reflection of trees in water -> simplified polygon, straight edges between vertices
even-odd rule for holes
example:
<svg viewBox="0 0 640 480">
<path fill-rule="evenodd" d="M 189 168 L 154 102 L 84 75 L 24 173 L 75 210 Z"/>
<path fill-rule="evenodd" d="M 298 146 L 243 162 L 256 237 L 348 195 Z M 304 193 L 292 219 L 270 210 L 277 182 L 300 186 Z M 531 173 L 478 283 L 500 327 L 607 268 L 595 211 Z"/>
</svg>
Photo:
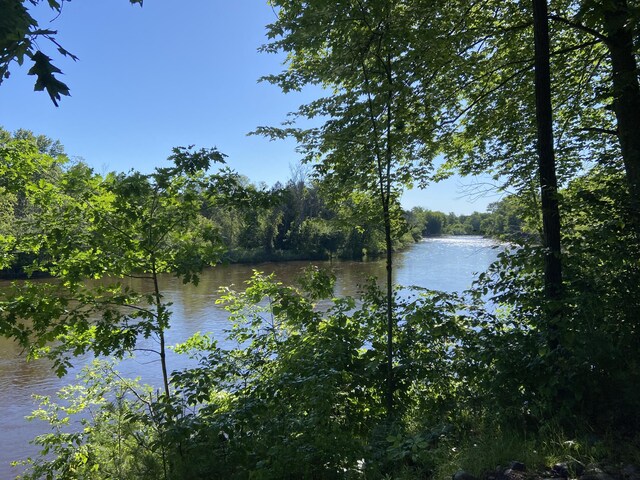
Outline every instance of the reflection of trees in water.
<svg viewBox="0 0 640 480">
<path fill-rule="evenodd" d="M 58 378 L 53 371 L 53 362 L 45 358 L 27 361 L 26 354 L 20 346 L 12 340 L 0 337 L 0 391 L 0 418 L 2 418 L 4 407 L 11 406 L 25 408 L 24 415 L 31 413 L 32 405 L 30 398 L 32 393 L 45 394 L 52 394 L 59 388 L 73 381 L 75 376 L 87 361 L 88 355 L 77 357 L 75 364 L 78 367 L 72 367 L 65 377 Z"/>
<path fill-rule="evenodd" d="M 53 363 L 45 359 L 27 362 L 22 347 L 12 340 L 0 337 L 0 376 L 2 387 L 2 392 L 0 392 L 0 396 L 6 395 L 10 397 L 15 393 L 15 389 L 23 389 L 33 386 L 34 383 L 41 383 L 42 379 L 50 378 L 53 374 L 51 368 Z"/>
</svg>

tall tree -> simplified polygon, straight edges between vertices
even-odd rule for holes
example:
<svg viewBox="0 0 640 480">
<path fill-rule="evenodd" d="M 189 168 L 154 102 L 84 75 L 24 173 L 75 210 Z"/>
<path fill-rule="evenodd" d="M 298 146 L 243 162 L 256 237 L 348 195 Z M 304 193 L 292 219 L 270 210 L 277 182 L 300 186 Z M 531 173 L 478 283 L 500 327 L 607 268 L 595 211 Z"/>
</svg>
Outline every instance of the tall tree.
<svg viewBox="0 0 640 480">
<path fill-rule="evenodd" d="M 633 46 L 638 42 L 637 24 L 640 14 L 637 8 L 625 0 L 606 2 L 590 0 L 565 0 L 551 3 L 548 15 L 553 41 L 550 45 L 550 60 L 555 136 L 555 149 L 558 179 L 561 185 L 596 163 L 619 166 L 625 171 L 630 197 L 629 219 L 637 225 L 640 218 L 639 181 L 640 149 L 637 143 L 640 136 L 640 89 L 638 81 L 637 53 Z M 533 93 L 530 87 L 535 55 L 530 37 L 533 25 L 529 4 L 515 0 L 504 2 L 450 2 L 449 11 L 459 19 L 451 30 L 450 43 L 458 54 L 459 61 L 453 61 L 443 80 L 457 87 L 451 90 L 463 100 L 445 114 L 443 123 L 453 125 L 456 132 L 447 148 L 448 164 L 465 173 L 491 172 L 506 185 L 521 191 L 530 190 L 536 176 L 536 134 L 528 119 L 535 115 Z M 426 52 L 431 38 L 427 36 L 421 51 Z"/>
<path fill-rule="evenodd" d="M 636 46 L 640 38 L 636 24 L 640 21 L 640 12 L 636 4 L 633 8 L 626 0 L 615 0 L 611 2 L 603 2 L 602 15 L 606 37 L 605 43 L 608 47 L 611 64 L 611 91 L 617 123 L 616 131 L 624 163 L 628 186 L 631 196 L 631 205 L 632 218 L 637 235 L 640 239 L 640 88 Z"/>
<path fill-rule="evenodd" d="M 387 283 L 386 328 L 386 409 L 390 416 L 393 409 L 394 379 L 393 361 L 394 351 L 393 338 L 395 326 L 392 288 L 394 231 L 402 220 L 394 214 L 400 193 L 404 187 L 425 182 L 435 152 L 429 140 L 433 125 L 431 114 L 438 100 L 432 99 L 426 104 L 412 91 L 416 80 L 406 53 L 414 33 L 401 26 L 421 23 L 423 14 L 407 7 L 404 2 L 394 0 L 343 2 L 302 2 L 295 0 L 282 0 L 272 2 L 278 9 L 278 20 L 268 28 L 273 41 L 264 47 L 264 51 L 285 51 L 288 55 L 288 70 L 280 74 L 266 77 L 285 91 L 299 89 L 308 84 L 320 85 L 331 91 L 330 95 L 299 108 L 296 117 L 324 120 L 319 126 L 306 129 L 292 128 L 260 128 L 257 132 L 275 137 L 293 136 L 300 142 L 307 162 L 317 161 L 316 172 L 334 186 L 334 195 L 344 197 L 359 192 L 374 192 L 380 208 L 375 213 L 384 227 L 386 250 Z"/>
<path fill-rule="evenodd" d="M 555 168 L 556 166 L 553 142 L 553 120 L 551 98 L 550 47 L 548 23 L 547 0 L 533 0 L 534 41 L 535 45 L 535 88 L 538 164 L 543 230 L 543 242 L 545 249 L 544 285 L 546 299 L 552 307 L 547 312 L 550 316 L 550 347 L 552 351 L 558 348 L 557 325 L 558 307 L 562 294 L 561 232 L 558 199 L 558 188 Z"/>
</svg>

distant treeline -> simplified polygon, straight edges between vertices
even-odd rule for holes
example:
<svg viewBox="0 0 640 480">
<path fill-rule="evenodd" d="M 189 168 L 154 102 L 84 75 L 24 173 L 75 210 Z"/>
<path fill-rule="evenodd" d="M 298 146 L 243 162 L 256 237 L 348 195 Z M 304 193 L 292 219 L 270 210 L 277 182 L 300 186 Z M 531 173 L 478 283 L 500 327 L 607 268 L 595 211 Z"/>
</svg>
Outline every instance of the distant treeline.
<svg viewBox="0 0 640 480">
<path fill-rule="evenodd" d="M 415 207 L 406 213 L 407 220 L 414 230 L 418 229 L 421 236 L 444 235 L 481 235 L 504 239 L 522 236 L 528 231 L 523 221 L 523 209 L 516 197 L 508 196 L 501 200 L 490 204 L 484 213 L 474 212 L 468 215 L 457 215 L 453 213 L 446 214 L 442 212 L 425 209 L 421 207 Z"/>
<path fill-rule="evenodd" d="M 375 211 L 372 198 L 358 198 L 351 201 L 336 203 L 321 185 L 300 172 L 294 173 L 293 177 L 284 184 L 278 182 L 268 190 L 274 200 L 270 205 L 230 205 L 218 206 L 202 213 L 217 224 L 227 251 L 226 259 L 231 262 L 252 262 L 270 260 L 320 259 L 334 258 L 351 259 L 375 258 L 384 254 L 385 248 L 382 222 L 374 216 L 361 213 Z M 395 230 L 394 241 L 395 248 L 401 248 L 419 239 L 422 230 L 399 224 Z"/>
<path fill-rule="evenodd" d="M 353 259 L 374 258 L 385 254 L 385 243 L 382 219 L 374 213 L 378 211 L 376 198 L 361 193 L 352 195 L 348 200 L 337 200 L 330 187 L 317 180 L 301 167 L 292 171 L 291 178 L 284 184 L 279 182 L 272 186 L 256 186 L 245 177 L 235 174 L 236 190 L 245 192 L 233 201 L 213 203 L 202 200 L 200 214 L 216 226 L 224 261 L 232 263 L 305 259 L 323 259 L 332 258 Z M 489 205 L 489 212 L 466 215 L 447 214 L 418 207 L 404 212 L 396 198 L 393 207 L 393 231 L 394 249 L 399 249 L 429 235 L 485 235 L 504 238 L 521 235 L 523 215 L 514 196 Z M 60 143 L 26 130 L 20 130 L 12 134 L 0 128 L 0 145 L 7 149 L 20 150 L 22 158 L 39 155 L 43 158 L 31 174 L 35 183 L 41 180 L 62 186 L 74 197 L 73 179 L 89 175 L 99 184 L 104 178 L 92 172 L 86 164 L 68 160 Z M 28 236 L 28 230 L 40 213 L 20 189 L 8 189 L 0 183 L 0 234 L 6 239 Z M 33 264 L 33 253 L 8 252 L 15 259 L 10 269 L 0 272 L 5 276 L 24 276 L 23 266 Z M 24 160 L 21 167 L 30 165 Z"/>
<path fill-rule="evenodd" d="M 303 175 L 296 174 L 285 184 L 277 183 L 270 191 L 279 197 L 279 201 L 267 208 L 249 208 L 241 206 L 224 206 L 205 212 L 205 216 L 213 220 L 218 225 L 228 252 L 228 260 L 232 262 L 246 262 L 268 260 L 308 259 L 325 259 L 331 257 L 346 259 L 374 258 L 384 254 L 384 234 L 380 220 L 361 213 L 367 210 L 372 211 L 374 199 L 361 199 L 357 202 L 336 204 L 324 193 L 322 185 L 309 180 Z M 394 237 L 396 250 L 419 240 L 425 236 L 440 235 L 481 235 L 504 239 L 522 236 L 524 229 L 521 207 L 515 197 L 506 197 L 500 201 L 489 204 L 489 212 L 466 215 L 447 214 L 418 207 L 403 212 L 401 224 L 397 225 Z"/>
</svg>

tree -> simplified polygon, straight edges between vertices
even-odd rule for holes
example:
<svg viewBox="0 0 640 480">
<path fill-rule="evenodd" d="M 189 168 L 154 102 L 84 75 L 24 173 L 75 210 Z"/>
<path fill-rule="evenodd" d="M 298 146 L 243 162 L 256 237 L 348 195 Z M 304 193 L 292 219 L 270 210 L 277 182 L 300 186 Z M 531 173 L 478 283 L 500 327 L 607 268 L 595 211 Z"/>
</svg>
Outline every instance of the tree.
<svg viewBox="0 0 640 480">
<path fill-rule="evenodd" d="M 0 271 L 4 270 L 13 269 L 14 273 L 19 273 L 18 263 L 29 260 L 25 258 L 33 255 L 28 252 L 21 252 L 16 249 L 16 238 L 30 233 L 23 228 L 23 223 L 38 213 L 29 202 L 27 196 L 27 185 L 55 182 L 61 177 L 63 166 L 69 162 L 60 143 L 42 135 L 37 136 L 26 130 L 19 130 L 12 134 L 0 127 L 0 191 L 2 195 L 3 210 L 0 219 L 0 244 L 4 253 L 0 259 Z"/>
<path fill-rule="evenodd" d="M 170 304 L 163 299 L 160 274 L 172 273 L 186 282 L 197 283 L 199 273 L 204 266 L 216 263 L 222 254 L 216 227 L 200 215 L 201 206 L 232 193 L 235 177 L 228 172 L 206 177 L 203 172 L 214 162 L 221 162 L 224 156 L 214 149 L 196 151 L 190 148 L 175 148 L 170 158 L 176 166 L 158 169 L 148 176 L 137 172 L 110 174 L 103 178 L 83 164 L 74 165 L 54 182 L 35 180 L 17 171 L 29 201 L 38 213 L 26 219 L 23 238 L 12 238 L 12 243 L 23 250 L 39 253 L 26 270 L 44 272 L 56 278 L 53 282 L 22 282 L 14 285 L 1 303 L 0 334 L 15 338 L 35 356 L 46 355 L 54 359 L 59 373 L 64 373 L 71 362 L 71 356 L 90 351 L 97 355 L 121 355 L 137 349 L 149 350 L 159 354 L 165 395 L 169 396 L 169 377 L 166 359 L 165 331 L 170 325 Z M 137 278 L 143 281 L 142 291 L 135 291 L 121 282 L 121 278 Z M 157 347 L 139 347 L 141 337 L 157 341 Z M 32 164 L 35 170 L 46 168 L 49 157 L 44 156 L 44 161 Z M 103 283 L 93 284 L 87 279 L 102 279 Z"/>
<path fill-rule="evenodd" d="M 551 20 L 573 30 L 576 35 L 581 35 L 604 47 L 609 62 L 598 61 L 603 65 L 595 65 L 588 81 L 600 82 L 599 107 L 612 109 L 616 117 L 613 128 L 592 128 L 595 133 L 616 137 L 622 158 L 630 196 L 630 216 L 638 235 L 640 235 L 640 89 L 636 44 L 640 38 L 636 27 L 640 14 L 636 5 L 625 0 L 615 0 L 611 2 L 598 2 L 590 0 L 585 0 L 578 2 L 570 2 L 570 7 L 566 12 L 555 12 L 549 16 Z"/>
<path fill-rule="evenodd" d="M 544 282 L 545 293 L 548 304 L 550 348 L 554 352 L 559 347 L 558 325 L 562 295 L 561 233 L 555 158 L 553 144 L 553 124 L 551 98 L 550 53 L 547 11 L 547 0 L 533 0 L 534 37 L 535 47 L 535 88 L 538 164 L 543 230 L 543 245 L 545 249 Z"/>
<path fill-rule="evenodd" d="M 638 184 L 640 157 L 638 153 L 640 94 L 636 54 L 633 47 L 637 40 L 638 10 L 625 0 L 604 3 L 587 0 L 553 2 L 547 15 L 551 30 L 550 59 L 556 140 L 554 144 L 558 182 L 561 186 L 595 164 L 615 164 L 625 171 L 629 193 L 628 208 L 630 221 L 637 225 L 640 217 Z M 536 175 L 536 134 L 529 119 L 535 116 L 533 92 L 530 87 L 535 59 L 531 37 L 533 24 L 530 5 L 515 0 L 508 2 L 485 2 L 470 5 L 467 1 L 451 2 L 447 10 L 459 19 L 450 32 L 449 43 L 456 50 L 458 61 L 450 61 L 450 69 L 441 77 L 444 87 L 462 100 L 443 115 L 443 125 L 453 127 L 446 150 L 449 165 L 465 174 L 489 171 L 505 186 L 521 192 L 531 191 Z M 425 33 L 420 52 L 426 52 L 433 38 Z M 432 81 L 427 69 L 424 77 Z"/>
<path fill-rule="evenodd" d="M 62 95 L 69 95 L 69 87 L 54 75 L 63 73 L 52 63 L 52 59 L 41 50 L 37 40 L 44 39 L 52 43 L 60 55 L 71 58 L 75 61 L 77 57 L 63 47 L 56 39 L 57 31 L 41 27 L 29 9 L 28 4 L 35 8 L 43 0 L 0 0 L 0 85 L 4 79 L 9 77 L 11 63 L 15 61 L 21 66 L 27 57 L 32 63 L 32 67 L 27 74 L 36 76 L 34 90 L 39 91 L 46 90 L 56 107 Z M 58 15 L 62 14 L 62 10 L 65 0 L 47 0 L 48 6 Z M 143 0 L 129 0 L 131 4 L 137 4 L 142 5 Z"/>
<path fill-rule="evenodd" d="M 504 198 L 499 201 L 489 204 L 488 208 L 489 214 L 481 223 L 481 229 L 487 234 L 496 237 L 511 241 L 517 241 L 520 236 L 532 234 L 532 229 L 524 221 L 525 217 L 532 215 L 526 211 L 522 198 L 512 195 Z"/>
<path fill-rule="evenodd" d="M 420 21 L 424 12 L 406 8 L 404 2 L 390 0 L 370 2 L 323 2 L 311 3 L 284 0 L 272 2 L 278 9 L 278 20 L 269 27 L 269 36 L 274 40 L 264 47 L 263 51 L 285 51 L 289 56 L 289 69 L 278 75 L 268 76 L 267 80 L 278 85 L 285 91 L 299 89 L 308 84 L 319 84 L 332 91 L 331 95 L 300 107 L 296 117 L 325 119 L 321 126 L 307 129 L 287 128 L 259 128 L 257 132 L 274 137 L 294 136 L 300 143 L 308 161 L 318 161 L 316 171 L 333 189 L 333 195 L 340 199 L 354 193 L 374 193 L 378 203 L 378 210 L 372 213 L 383 226 L 385 236 L 387 275 L 387 346 L 386 403 L 388 415 L 392 413 L 394 385 L 393 374 L 393 338 L 395 326 L 392 287 L 393 239 L 399 233 L 402 220 L 397 203 L 403 187 L 424 183 L 434 154 L 429 141 L 429 133 L 433 123 L 427 106 L 414 95 L 413 87 L 415 80 L 407 50 L 413 33 L 400 27 Z"/>
</svg>

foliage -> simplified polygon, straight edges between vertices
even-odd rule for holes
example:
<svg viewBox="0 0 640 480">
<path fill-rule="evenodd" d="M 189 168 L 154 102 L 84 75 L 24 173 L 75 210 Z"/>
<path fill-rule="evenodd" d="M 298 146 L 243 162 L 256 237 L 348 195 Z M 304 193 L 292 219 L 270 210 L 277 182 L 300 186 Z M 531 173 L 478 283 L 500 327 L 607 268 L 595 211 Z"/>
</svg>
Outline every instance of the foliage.
<svg viewBox="0 0 640 480">
<path fill-rule="evenodd" d="M 343 258 L 349 259 L 376 258 L 385 253 L 384 234 L 381 220 L 377 214 L 376 199 L 369 194 L 353 193 L 349 198 L 337 200 L 325 184 L 305 177 L 303 173 L 283 184 L 278 183 L 269 189 L 252 185 L 248 179 L 228 172 L 221 174 L 215 179 L 219 195 L 215 202 L 207 202 L 204 190 L 202 204 L 198 207 L 202 216 L 214 224 L 224 248 L 223 261 L 238 262 L 271 260 Z M 14 192 L 3 195 L 2 230 L 14 236 L 29 224 L 24 217 L 36 214 L 35 206 L 27 199 L 25 190 L 19 186 L 26 181 L 35 183 L 42 178 L 55 186 L 64 181 L 61 176 L 64 169 L 75 170 L 78 177 L 83 166 L 69 163 L 59 142 L 25 131 L 19 131 L 12 135 L 4 131 L 0 131 L 5 139 L 4 168 L 6 183 Z M 399 249 L 429 234 L 486 234 L 500 237 L 504 220 L 497 217 L 505 215 L 500 208 L 492 215 L 477 213 L 459 216 L 428 211 L 418 207 L 409 212 L 401 212 L 398 204 L 393 203 L 394 219 L 392 225 L 393 249 Z M 33 252 L 18 252 L 15 248 L 19 245 L 8 241 L 3 244 L 9 249 L 3 259 L 7 263 L 1 273 L 5 276 L 26 276 L 25 267 L 37 268 L 33 263 Z M 191 149 L 178 150 L 171 158 L 185 162 L 175 155 L 203 156 L 204 152 Z M 19 162 L 23 169 L 30 164 L 35 165 L 30 173 L 24 170 L 21 183 L 17 181 L 15 165 Z M 517 213 L 511 213 L 512 231 L 516 231 L 521 222 Z M 18 141 L 24 141 L 23 148 L 28 148 L 28 152 L 18 153 Z M 196 164 L 190 164 L 183 168 L 193 168 Z M 10 161 L 9 150 L 15 158 Z M 215 160 L 223 160 L 221 153 Z M 47 155 L 51 158 L 45 161 L 43 155 Z M 81 179 L 74 180 L 79 186 Z"/>
<path fill-rule="evenodd" d="M 302 291 L 256 273 L 244 292 L 227 291 L 222 300 L 232 316 L 228 339 L 237 346 L 225 351 L 210 336 L 197 334 L 175 350 L 192 355 L 198 365 L 172 374 L 173 395 L 155 397 L 120 379 L 110 369 L 102 368 L 85 372 L 87 387 L 76 387 L 63 392 L 69 408 L 45 402 L 45 408 L 35 415 L 50 422 L 55 431 L 35 441 L 45 449 L 56 450 L 56 462 L 45 457 L 32 460 L 33 472 L 69 472 L 69 478 L 94 478 L 115 467 L 133 478 L 213 478 L 338 478 L 380 474 L 411 465 L 416 472 L 431 465 L 429 451 L 452 432 L 450 425 L 457 422 L 456 400 L 468 390 L 464 383 L 455 381 L 451 371 L 462 352 L 454 340 L 464 331 L 463 318 L 455 313 L 458 300 L 455 296 L 415 289 L 407 298 L 397 297 L 395 303 L 406 323 L 398 325 L 397 366 L 399 418 L 390 431 L 384 427 L 386 331 L 377 319 L 385 312 L 385 297 L 372 282 L 358 303 L 352 298 L 329 299 L 334 279 L 328 272 L 306 271 Z M 82 432 L 65 433 L 66 415 L 92 408 L 93 420 L 85 419 Z M 430 412 L 418 421 L 417 412 Z"/>
<path fill-rule="evenodd" d="M 487 398 L 505 422 L 520 422 L 523 428 L 530 428 L 552 419 L 568 432 L 585 424 L 601 432 L 613 428 L 631 433 L 638 427 L 625 416 L 638 408 L 637 369 L 631 352 L 638 340 L 633 319 L 638 307 L 635 292 L 639 284 L 636 241 L 632 225 L 626 221 L 624 178 L 618 171 L 604 168 L 595 170 L 574 181 L 563 193 L 565 222 L 566 294 L 557 333 L 562 348 L 553 351 L 548 348 L 548 321 L 542 310 L 542 284 L 537 272 L 541 269 L 543 251 L 538 245 L 529 243 L 501 255 L 500 260 L 479 281 L 480 293 L 492 295 L 493 301 L 502 306 L 495 315 L 483 315 L 477 333 L 475 361 L 486 366 L 478 377 L 491 397 Z M 602 410 L 605 404 L 613 407 Z"/>
<path fill-rule="evenodd" d="M 376 211 L 376 200 L 369 194 L 354 194 L 350 198 L 339 201 L 332 197 L 323 184 L 310 179 L 292 178 L 284 184 L 276 183 L 269 191 L 274 200 L 267 205 L 227 205 L 211 208 L 203 213 L 219 226 L 226 251 L 225 260 L 233 262 L 298 259 L 325 259 L 330 258 L 361 259 L 366 256 L 372 258 L 384 255 L 384 234 L 379 217 L 370 213 Z M 405 226 L 400 213 L 395 213 L 399 218 L 394 224 L 394 248 L 401 248 L 418 239 L 403 237 Z M 246 179 L 247 188 L 252 188 Z"/>
<path fill-rule="evenodd" d="M 326 295 L 327 278 L 316 273 L 312 289 L 303 293 L 258 275 L 254 276 L 244 293 L 228 292 L 224 299 L 235 323 L 229 335 L 239 346 L 227 352 L 218 349 L 210 338 L 196 336 L 182 348 L 193 347 L 201 366 L 174 375 L 179 392 L 189 398 L 220 398 L 221 392 L 210 388 L 223 388 L 226 401 L 198 409 L 213 430 L 224 432 L 225 439 L 216 457 L 227 470 L 215 471 L 218 476 L 271 478 L 294 477 L 332 478 L 361 475 L 364 470 L 375 476 L 405 463 L 404 445 L 412 438 L 423 448 L 431 448 L 443 433 L 442 426 L 457 421 L 454 405 L 467 388 L 463 382 L 455 382 L 452 369 L 462 350 L 456 347 L 456 340 L 464 330 L 463 319 L 456 314 L 457 298 L 453 295 L 417 290 L 407 298 L 395 297 L 396 313 L 407 322 L 398 326 L 396 354 L 398 422 L 392 428 L 396 433 L 390 437 L 385 426 L 386 330 L 378 319 L 386 310 L 386 298 L 373 283 L 368 286 L 357 309 L 354 299 L 343 298 L 321 303 L 321 311 L 310 300 Z M 419 463 L 426 453 L 415 451 L 416 470 L 425 467 Z M 210 350 L 199 353 L 204 345 Z M 207 444 L 208 451 L 217 446 Z M 422 419 L 416 422 L 417 411 Z"/>
<path fill-rule="evenodd" d="M 630 432 L 638 428 L 637 422 L 629 422 L 624 413 L 639 408 L 638 366 L 632 353 L 639 339 L 636 321 L 639 304 L 637 292 L 640 287 L 639 245 L 626 207 L 629 203 L 624 176 L 614 169 L 599 168 L 572 182 L 565 194 L 568 221 L 566 226 L 567 258 L 567 280 L 571 310 L 566 321 L 566 339 L 571 371 L 575 383 L 582 388 L 576 390 L 576 415 L 592 419 L 593 424 L 602 425 L 614 424 Z M 606 412 L 600 408 L 605 403 L 611 406 Z"/>
<path fill-rule="evenodd" d="M 31 234 L 23 223 L 23 219 L 33 219 L 38 213 L 27 197 L 27 185 L 32 184 L 45 184 L 59 181 L 63 166 L 69 163 L 60 144 L 42 135 L 36 136 L 28 130 L 18 130 L 12 135 L 0 127 L 0 190 L 2 194 L 2 217 L 0 217 L 0 270 L 11 269 L 15 272 L 19 269 L 18 265 L 30 263 L 33 259 L 29 252 L 20 250 L 18 238 Z"/>
<path fill-rule="evenodd" d="M 301 174 L 267 192 L 228 172 L 208 177 L 203 171 L 224 156 L 214 150 L 175 149 L 172 166 L 145 176 L 135 172 L 99 177 L 83 164 L 69 164 L 56 145 L 28 134 L 0 132 L 0 221 L 1 269 L 18 264 L 59 277 L 59 282 L 17 284 L 0 302 L 0 332 L 57 359 L 62 372 L 75 353 L 126 354 L 145 337 L 157 339 L 162 358 L 171 306 L 162 298 L 159 273 L 167 272 L 196 283 L 200 269 L 222 257 L 224 245 L 232 261 L 247 252 L 275 259 L 290 256 L 360 258 L 387 252 L 390 279 L 392 249 L 423 234 L 483 232 L 514 242 L 465 295 L 389 287 L 385 295 L 370 281 L 360 298 L 331 298 L 332 275 L 309 271 L 300 290 L 256 273 L 244 292 L 225 291 L 224 300 L 233 324 L 226 338 L 235 346 L 221 349 L 211 335 L 198 334 L 176 349 L 193 356 L 196 366 L 169 375 L 165 367 L 165 395 L 152 397 L 105 374 L 106 384 L 94 375 L 88 387 L 67 391 L 64 405 L 52 405 L 38 414 L 52 423 L 55 432 L 37 441 L 56 458 L 34 460 L 33 473 L 81 477 L 103 473 L 140 478 L 383 478 L 448 477 L 454 467 L 480 472 L 521 452 L 534 464 L 552 458 L 604 458 L 584 432 L 600 437 L 612 430 L 624 444 L 637 443 L 640 373 L 637 357 L 640 272 L 638 244 L 638 119 L 637 8 L 623 0 L 604 2 L 566 1 L 554 3 L 550 16 L 555 145 L 561 189 L 557 196 L 562 215 L 563 292 L 549 304 L 545 290 L 540 201 L 536 185 L 531 7 L 516 1 L 454 2 L 375 0 L 345 2 L 278 0 L 265 51 L 287 53 L 287 70 L 266 78 L 286 91 L 319 84 L 328 95 L 301 107 L 283 127 L 257 129 L 273 138 L 293 136 L 318 175 L 310 182 Z M 402 213 L 398 200 L 402 189 L 454 171 L 464 174 L 489 172 L 509 195 L 491 207 L 490 214 L 455 215 L 421 209 Z M 22 3 L 15 3 L 17 13 L 1 17 L 25 56 L 37 31 Z M 51 83 L 54 103 L 67 88 L 53 83 L 55 69 L 41 52 L 33 52 L 42 88 Z M 89 405 L 99 414 L 80 433 L 63 431 L 67 414 Z M 152 287 L 138 292 L 123 285 L 125 276 L 142 276 Z M 430 162 L 439 151 L 446 155 L 444 168 L 434 175 Z M 97 288 L 88 280 L 109 274 L 121 279 Z M 4 65 L 18 57 L 2 47 Z M 268 208 L 251 209 L 254 200 Z"/>
<path fill-rule="evenodd" d="M 75 385 L 63 388 L 58 394 L 57 402 L 48 397 L 36 396 L 41 406 L 29 417 L 30 421 L 38 420 L 48 422 L 52 431 L 37 437 L 32 443 L 41 447 L 41 455 L 19 463 L 28 468 L 19 478 L 25 479 L 56 478 L 98 479 L 111 478 L 127 479 L 161 478 L 163 465 L 157 425 L 150 421 L 154 415 L 153 408 L 154 396 L 149 389 L 145 389 L 135 382 L 121 378 L 111 364 L 94 362 L 92 366 L 86 367 Z"/>
<path fill-rule="evenodd" d="M 35 357 L 45 355 L 54 359 L 57 372 L 62 375 L 71 363 L 72 357 L 90 351 L 97 355 L 121 355 L 141 347 L 137 344 L 142 338 L 157 342 L 157 347 L 142 347 L 159 353 L 168 395 L 168 373 L 165 362 L 164 332 L 169 326 L 170 304 L 162 299 L 159 275 L 170 272 L 188 283 L 196 283 L 203 267 L 217 262 L 221 253 L 216 227 L 199 213 L 203 203 L 216 201 L 234 194 L 235 176 L 228 172 L 206 177 L 202 170 L 212 162 L 222 160 L 221 154 L 215 150 L 174 149 L 175 167 L 159 168 L 152 174 L 144 175 L 139 173 L 96 175 L 84 164 L 72 165 L 52 178 L 45 175 L 55 161 L 50 156 L 38 154 L 33 143 L 17 140 L 9 143 L 1 165 L 15 176 L 11 181 L 12 188 L 23 197 L 31 214 L 22 216 L 17 220 L 19 237 L 5 237 L 3 243 L 9 251 L 32 253 L 31 262 L 24 267 L 28 273 L 43 272 L 55 277 L 56 281 L 16 283 L 2 295 L 0 323 L 2 334 L 16 339 Z M 142 279 L 142 287 L 138 292 L 121 280 L 127 278 Z M 110 281 L 95 285 L 87 280 L 108 277 Z M 21 169 L 14 168 L 19 160 Z"/>
<path fill-rule="evenodd" d="M 57 31 L 49 28 L 41 28 L 31 9 L 38 6 L 43 0 L 1 0 L 0 8 L 0 83 L 10 75 L 10 68 L 12 61 L 22 65 L 27 57 L 32 64 L 28 74 L 36 77 L 34 90 L 39 91 L 46 90 L 53 103 L 57 107 L 62 95 L 70 95 L 69 87 L 58 78 L 55 74 L 62 74 L 61 70 L 52 64 L 52 59 L 41 50 L 39 40 L 43 39 L 49 41 L 61 56 L 77 61 L 77 57 L 63 47 L 56 39 Z M 56 17 L 62 14 L 62 10 L 65 0 L 47 0 L 48 7 L 52 10 Z M 142 5 L 142 0 L 130 0 L 130 3 Z"/>
<path fill-rule="evenodd" d="M 307 162 L 316 161 L 316 171 L 331 192 L 331 197 L 342 200 L 371 194 L 377 205 L 366 218 L 376 219 L 384 227 L 384 250 L 386 255 L 387 283 L 386 319 L 387 331 L 387 415 L 393 416 L 393 332 L 397 319 L 393 317 L 392 273 L 393 269 L 393 239 L 398 237 L 398 229 L 403 227 L 401 211 L 397 206 L 403 190 L 417 184 L 424 186 L 432 167 L 431 163 L 437 150 L 433 144 L 433 133 L 440 107 L 423 101 L 423 97 L 414 95 L 413 86 L 416 82 L 411 55 L 406 54 L 412 43 L 413 33 L 405 25 L 419 23 L 425 12 L 418 13 L 403 2 L 387 1 L 345 3 L 325 2 L 312 3 L 285 0 L 271 2 L 279 9 L 277 19 L 269 28 L 270 43 L 263 47 L 265 51 L 286 53 L 288 68 L 282 73 L 265 77 L 284 91 L 298 90 L 308 85 L 321 85 L 332 93 L 299 108 L 294 119 L 322 119 L 321 126 L 303 129 L 298 127 L 276 128 L 259 128 L 257 132 L 276 138 L 291 136 L 297 140 Z M 430 74 L 437 74 L 437 68 L 428 70 Z"/>
</svg>

